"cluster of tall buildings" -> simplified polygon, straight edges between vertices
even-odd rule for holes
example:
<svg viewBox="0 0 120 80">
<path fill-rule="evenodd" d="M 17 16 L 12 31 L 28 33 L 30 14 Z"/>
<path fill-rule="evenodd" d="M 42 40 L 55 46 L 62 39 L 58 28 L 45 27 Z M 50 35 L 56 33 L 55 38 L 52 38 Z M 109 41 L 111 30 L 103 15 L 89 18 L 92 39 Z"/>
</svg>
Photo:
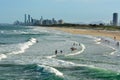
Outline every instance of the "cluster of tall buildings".
<svg viewBox="0 0 120 80">
<path fill-rule="evenodd" d="M 63 20 L 62 19 L 57 21 L 57 20 L 54 19 L 54 18 L 50 20 L 48 19 L 43 19 L 42 15 L 41 17 L 38 21 L 38 19 L 34 19 L 28 14 L 29 15 L 25 14 L 24 17 L 24 24 L 27 25 L 51 25 L 60 24 L 64 24 Z"/>
<path fill-rule="evenodd" d="M 64 21 L 62 19 L 58 20 L 53 19 L 55 18 L 49 19 L 43 19 L 42 15 L 40 19 L 35 19 L 30 16 L 32 15 L 26 14 L 24 16 L 24 21 L 22 22 L 18 21 L 18 20 L 14 22 L 14 25 L 21 25 L 32 26 L 36 25 L 35 26 L 39 25 L 37 26 L 42 25 L 40 26 L 45 25 L 53 25 L 60 24 L 64 24 Z"/>
</svg>

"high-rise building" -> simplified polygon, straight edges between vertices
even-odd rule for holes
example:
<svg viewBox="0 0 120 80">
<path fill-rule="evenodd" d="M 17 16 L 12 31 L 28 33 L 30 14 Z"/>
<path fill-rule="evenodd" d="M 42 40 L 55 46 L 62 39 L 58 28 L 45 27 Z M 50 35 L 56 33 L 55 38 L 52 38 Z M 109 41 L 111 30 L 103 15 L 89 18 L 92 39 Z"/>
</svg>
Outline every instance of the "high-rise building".
<svg viewBox="0 0 120 80">
<path fill-rule="evenodd" d="M 113 24 L 114 26 L 118 26 L 118 13 L 113 13 Z"/>
<path fill-rule="evenodd" d="M 57 22 L 53 17 L 52 22 L 52 24 L 57 24 Z"/>
<path fill-rule="evenodd" d="M 31 16 L 31 25 L 33 25 L 33 18 Z"/>
<path fill-rule="evenodd" d="M 24 18 L 24 23 L 26 26 L 27 22 L 27 15 L 25 13 Z"/>
<path fill-rule="evenodd" d="M 39 24 L 42 25 L 43 23 L 43 17 L 41 16 Z"/>
<path fill-rule="evenodd" d="M 29 14 L 28 16 L 28 23 L 32 22 L 31 21 L 31 18 Z"/>
<path fill-rule="evenodd" d="M 58 19 L 58 24 L 64 24 L 64 22 L 61 18 L 59 21 Z"/>
</svg>

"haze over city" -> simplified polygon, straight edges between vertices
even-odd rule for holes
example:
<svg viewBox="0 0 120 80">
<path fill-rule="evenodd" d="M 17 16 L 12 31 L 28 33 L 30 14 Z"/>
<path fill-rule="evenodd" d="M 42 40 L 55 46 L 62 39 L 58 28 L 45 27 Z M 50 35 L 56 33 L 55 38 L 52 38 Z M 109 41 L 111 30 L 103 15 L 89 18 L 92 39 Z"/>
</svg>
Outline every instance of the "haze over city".
<svg viewBox="0 0 120 80">
<path fill-rule="evenodd" d="M 33 15 L 34 18 L 38 19 L 42 16 L 44 16 L 44 18 L 51 18 L 62 19 L 67 22 L 83 22 L 87 23 L 90 22 L 99 21 L 110 22 L 108 21 L 112 20 L 112 16 L 113 12 L 115 12 L 119 13 L 120 7 L 119 2 L 120 4 L 120 0 L 0 0 L 0 11 L 1 9 L 0 18 L 0 23 L 12 23 L 16 20 L 18 20 L 23 21 L 24 17 L 23 15 L 25 14 L 29 14 Z"/>
</svg>

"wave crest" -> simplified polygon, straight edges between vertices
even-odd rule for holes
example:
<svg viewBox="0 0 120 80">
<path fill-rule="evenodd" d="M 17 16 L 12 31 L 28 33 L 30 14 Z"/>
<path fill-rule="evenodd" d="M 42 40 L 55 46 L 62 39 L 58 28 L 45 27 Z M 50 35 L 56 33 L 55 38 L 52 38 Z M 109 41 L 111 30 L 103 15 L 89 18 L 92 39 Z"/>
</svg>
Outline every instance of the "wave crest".
<svg viewBox="0 0 120 80">
<path fill-rule="evenodd" d="M 0 60 L 6 58 L 8 57 L 4 54 L 0 54 Z"/>
<path fill-rule="evenodd" d="M 28 40 L 29 41 L 22 44 L 19 44 L 20 48 L 20 50 L 18 51 L 14 51 L 8 54 L 17 54 L 24 53 L 26 49 L 27 49 L 38 41 L 36 40 L 38 39 L 32 38 Z"/>
<path fill-rule="evenodd" d="M 56 75 L 57 76 L 63 77 L 63 73 L 60 72 L 56 69 L 52 67 L 47 66 L 43 65 L 37 65 L 39 66 L 38 69 L 38 70 L 42 69 L 43 72 L 48 72 Z"/>
</svg>

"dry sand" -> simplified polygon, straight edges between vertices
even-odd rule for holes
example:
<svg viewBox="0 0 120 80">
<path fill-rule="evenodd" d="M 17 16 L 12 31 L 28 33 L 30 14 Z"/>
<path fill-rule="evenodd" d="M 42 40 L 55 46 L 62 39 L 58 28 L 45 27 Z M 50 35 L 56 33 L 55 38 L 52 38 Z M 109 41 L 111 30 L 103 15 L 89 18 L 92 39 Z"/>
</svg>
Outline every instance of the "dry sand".
<svg viewBox="0 0 120 80">
<path fill-rule="evenodd" d="M 79 29 L 69 28 L 65 28 L 61 27 L 63 28 L 57 27 L 52 27 L 52 29 L 59 30 L 70 33 L 75 34 L 80 34 L 87 35 L 98 36 L 102 36 L 109 37 L 114 39 L 115 36 L 116 38 L 116 39 L 120 41 L 120 31 L 114 31 L 100 30 L 86 29 Z"/>
</svg>

